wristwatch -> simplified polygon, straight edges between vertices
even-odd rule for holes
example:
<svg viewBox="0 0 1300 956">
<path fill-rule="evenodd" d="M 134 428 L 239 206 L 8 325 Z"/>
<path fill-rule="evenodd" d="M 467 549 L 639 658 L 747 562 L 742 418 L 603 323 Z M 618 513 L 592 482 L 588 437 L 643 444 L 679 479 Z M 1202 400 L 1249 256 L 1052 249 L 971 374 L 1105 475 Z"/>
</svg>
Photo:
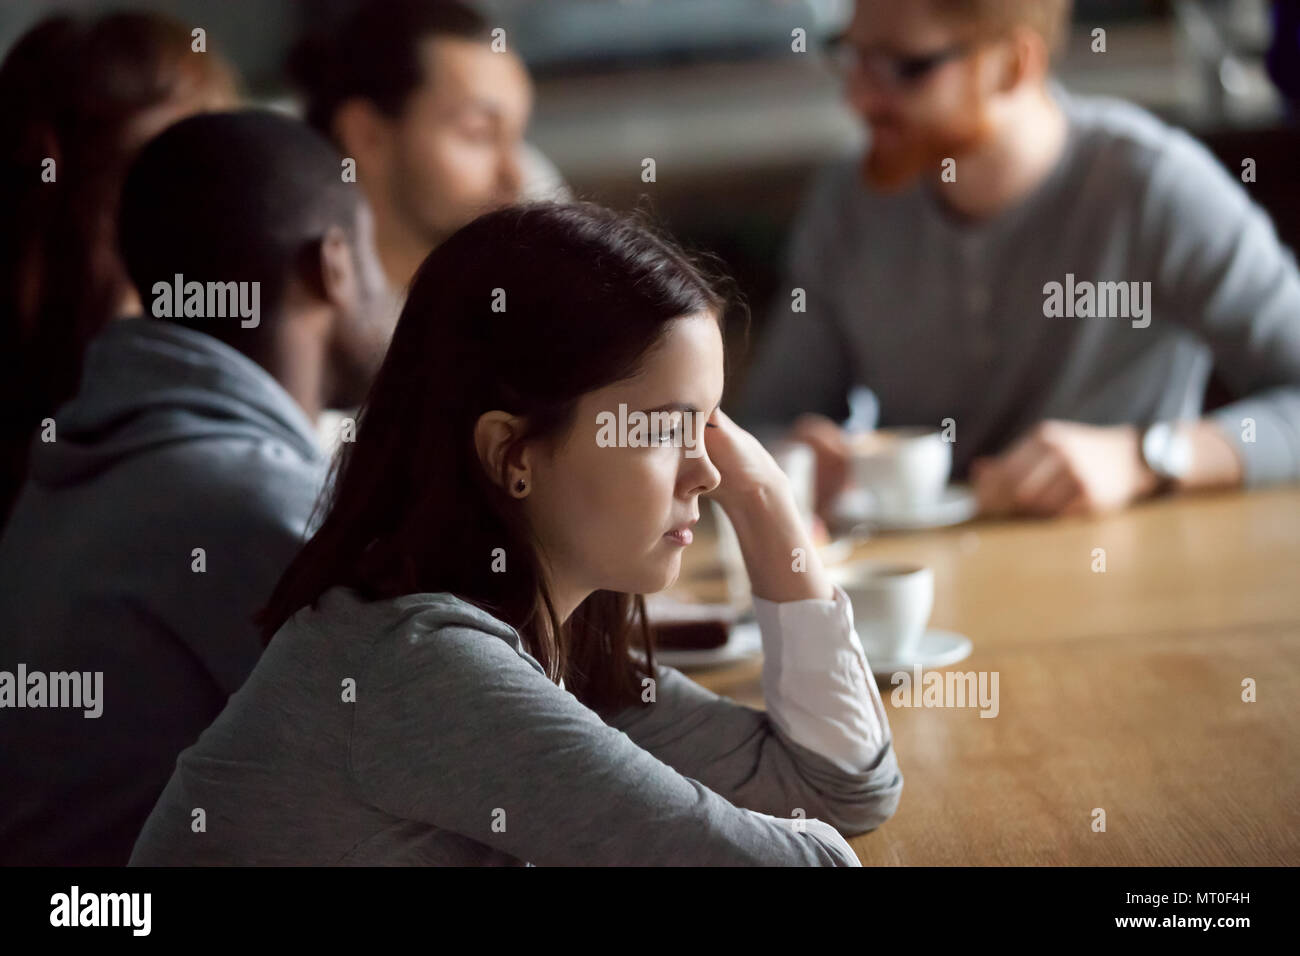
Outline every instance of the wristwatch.
<svg viewBox="0 0 1300 956">
<path fill-rule="evenodd" d="M 1142 433 L 1141 451 L 1145 464 L 1161 479 L 1155 493 L 1167 492 L 1173 484 L 1186 476 L 1191 467 L 1192 447 L 1190 439 L 1178 422 L 1164 422 L 1151 423 Z"/>
</svg>

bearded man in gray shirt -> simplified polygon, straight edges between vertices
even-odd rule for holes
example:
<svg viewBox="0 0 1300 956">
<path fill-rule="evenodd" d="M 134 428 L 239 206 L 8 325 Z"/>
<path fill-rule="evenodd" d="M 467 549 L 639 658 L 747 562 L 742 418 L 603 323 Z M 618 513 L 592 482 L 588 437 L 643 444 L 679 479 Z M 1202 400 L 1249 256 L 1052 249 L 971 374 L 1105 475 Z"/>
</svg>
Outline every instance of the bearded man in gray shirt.
<svg viewBox="0 0 1300 956">
<path fill-rule="evenodd" d="M 845 485 L 849 455 L 843 420 L 851 387 L 868 386 L 879 398 L 879 426 L 947 425 L 953 438 L 954 476 L 971 480 L 984 511 L 1049 515 L 1113 510 L 1163 490 L 1263 485 L 1300 478 L 1300 274 L 1265 213 L 1251 201 L 1246 188 L 1195 140 L 1129 103 L 1069 95 L 1049 77 L 1050 57 L 1069 23 L 1069 0 L 859 0 L 852 22 L 836 46 L 850 104 L 872 129 L 865 159 L 834 165 L 817 178 L 791 240 L 787 285 L 748 381 L 739 418 L 749 427 L 787 425 L 818 452 L 818 500 L 824 507 Z M 1205 387 L 1212 364 L 1239 400 L 1202 418 Z"/>
</svg>

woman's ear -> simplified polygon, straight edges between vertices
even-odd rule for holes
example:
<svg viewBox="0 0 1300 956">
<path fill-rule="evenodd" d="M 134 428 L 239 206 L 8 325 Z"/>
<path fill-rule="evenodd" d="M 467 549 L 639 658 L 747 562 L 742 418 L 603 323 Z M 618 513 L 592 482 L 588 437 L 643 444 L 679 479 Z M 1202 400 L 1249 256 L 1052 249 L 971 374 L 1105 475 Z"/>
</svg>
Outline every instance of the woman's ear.
<svg viewBox="0 0 1300 956">
<path fill-rule="evenodd" d="M 531 487 L 532 476 L 528 464 L 528 455 L 523 443 L 518 440 L 523 423 L 519 417 L 500 410 L 492 410 L 482 414 L 476 422 L 474 436 L 476 450 L 484 471 L 492 481 L 512 496 L 520 498 L 525 497 Z"/>
</svg>

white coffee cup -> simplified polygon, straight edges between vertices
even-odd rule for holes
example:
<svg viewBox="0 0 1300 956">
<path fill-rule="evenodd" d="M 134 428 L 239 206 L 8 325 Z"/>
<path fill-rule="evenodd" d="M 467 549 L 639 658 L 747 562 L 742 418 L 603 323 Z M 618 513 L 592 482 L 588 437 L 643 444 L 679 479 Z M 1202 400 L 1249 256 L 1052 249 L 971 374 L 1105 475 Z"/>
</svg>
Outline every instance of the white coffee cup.
<svg viewBox="0 0 1300 956">
<path fill-rule="evenodd" d="M 851 603 L 855 628 L 869 658 L 892 661 L 907 661 L 915 653 L 929 621 L 933 605 L 934 581 L 932 569 L 921 565 L 869 562 L 857 562 L 828 570 L 832 580 L 843 588 Z"/>
<path fill-rule="evenodd" d="M 750 582 L 736 531 L 722 508 L 715 500 L 709 499 L 708 503 L 717 532 L 717 556 L 724 573 L 729 605 L 739 612 L 746 612 L 752 605 L 752 595 Z"/>
<path fill-rule="evenodd" d="M 778 465 L 789 479 L 796 505 L 805 522 L 811 523 L 814 511 L 816 459 L 813 448 L 805 443 L 789 440 L 779 440 L 770 445 L 770 452 Z"/>
<path fill-rule="evenodd" d="M 952 448 L 939 431 L 926 427 L 877 430 L 856 435 L 851 439 L 853 475 L 856 485 L 870 493 L 876 506 L 885 511 L 913 511 L 938 502 L 946 488 L 952 466 Z"/>
</svg>

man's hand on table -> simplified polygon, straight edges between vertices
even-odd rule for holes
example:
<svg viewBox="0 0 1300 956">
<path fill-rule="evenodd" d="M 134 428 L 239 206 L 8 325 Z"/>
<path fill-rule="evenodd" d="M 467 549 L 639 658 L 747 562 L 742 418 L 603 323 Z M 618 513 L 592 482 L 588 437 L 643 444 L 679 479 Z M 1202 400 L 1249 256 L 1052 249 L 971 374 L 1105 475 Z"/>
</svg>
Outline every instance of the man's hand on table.
<svg viewBox="0 0 1300 956">
<path fill-rule="evenodd" d="M 1141 451 L 1142 431 L 1134 425 L 1096 426 L 1060 420 L 1043 420 L 1001 455 L 976 457 L 971 464 L 969 479 L 984 515 L 1024 514 L 1045 517 L 1076 514 L 1102 514 L 1116 511 L 1152 494 L 1160 485 L 1159 477 L 1147 466 Z M 850 483 L 852 454 L 847 433 L 840 425 L 822 415 L 806 414 L 795 421 L 787 437 L 811 446 L 816 457 L 816 512 L 825 519 L 833 502 Z M 1244 477 L 1240 457 L 1219 428 L 1208 420 L 1186 423 L 1192 450 L 1192 464 L 1188 474 L 1174 485 L 1177 490 L 1240 486 Z"/>
<path fill-rule="evenodd" d="M 1020 513 L 1044 516 L 1077 513 L 1098 513 L 1119 509 L 1154 490 L 1159 480 L 1141 459 L 1139 430 L 1131 426 L 1096 427 L 1061 421 L 1048 421 L 1041 423 L 1002 456 L 977 458 L 972 464 L 971 483 L 979 499 L 981 513 L 993 515 Z M 817 461 L 816 510 L 825 517 L 829 506 L 850 482 L 852 456 L 846 431 L 833 421 L 820 415 L 808 414 L 795 421 L 788 437 L 812 446 Z"/>
<path fill-rule="evenodd" d="M 1118 510 L 1156 490 L 1160 478 L 1146 466 L 1141 454 L 1139 430 L 1133 426 L 1098 427 L 1050 419 L 1039 424 L 1000 456 L 975 458 L 969 475 L 983 514 L 995 515 L 1016 513 L 1044 516 L 1071 514 L 1097 514 Z"/>
<path fill-rule="evenodd" d="M 976 458 L 971 464 L 970 479 L 978 498 L 981 514 L 1024 514 L 1042 516 L 1111 513 L 1153 493 L 1160 484 L 1159 478 L 1146 464 L 1141 451 L 1142 431 L 1134 425 L 1098 426 L 1049 419 L 1037 425 L 1000 456 Z M 1193 467 L 1177 485 L 1178 489 L 1240 485 L 1241 463 L 1227 440 L 1211 422 L 1189 423 Z"/>
</svg>

